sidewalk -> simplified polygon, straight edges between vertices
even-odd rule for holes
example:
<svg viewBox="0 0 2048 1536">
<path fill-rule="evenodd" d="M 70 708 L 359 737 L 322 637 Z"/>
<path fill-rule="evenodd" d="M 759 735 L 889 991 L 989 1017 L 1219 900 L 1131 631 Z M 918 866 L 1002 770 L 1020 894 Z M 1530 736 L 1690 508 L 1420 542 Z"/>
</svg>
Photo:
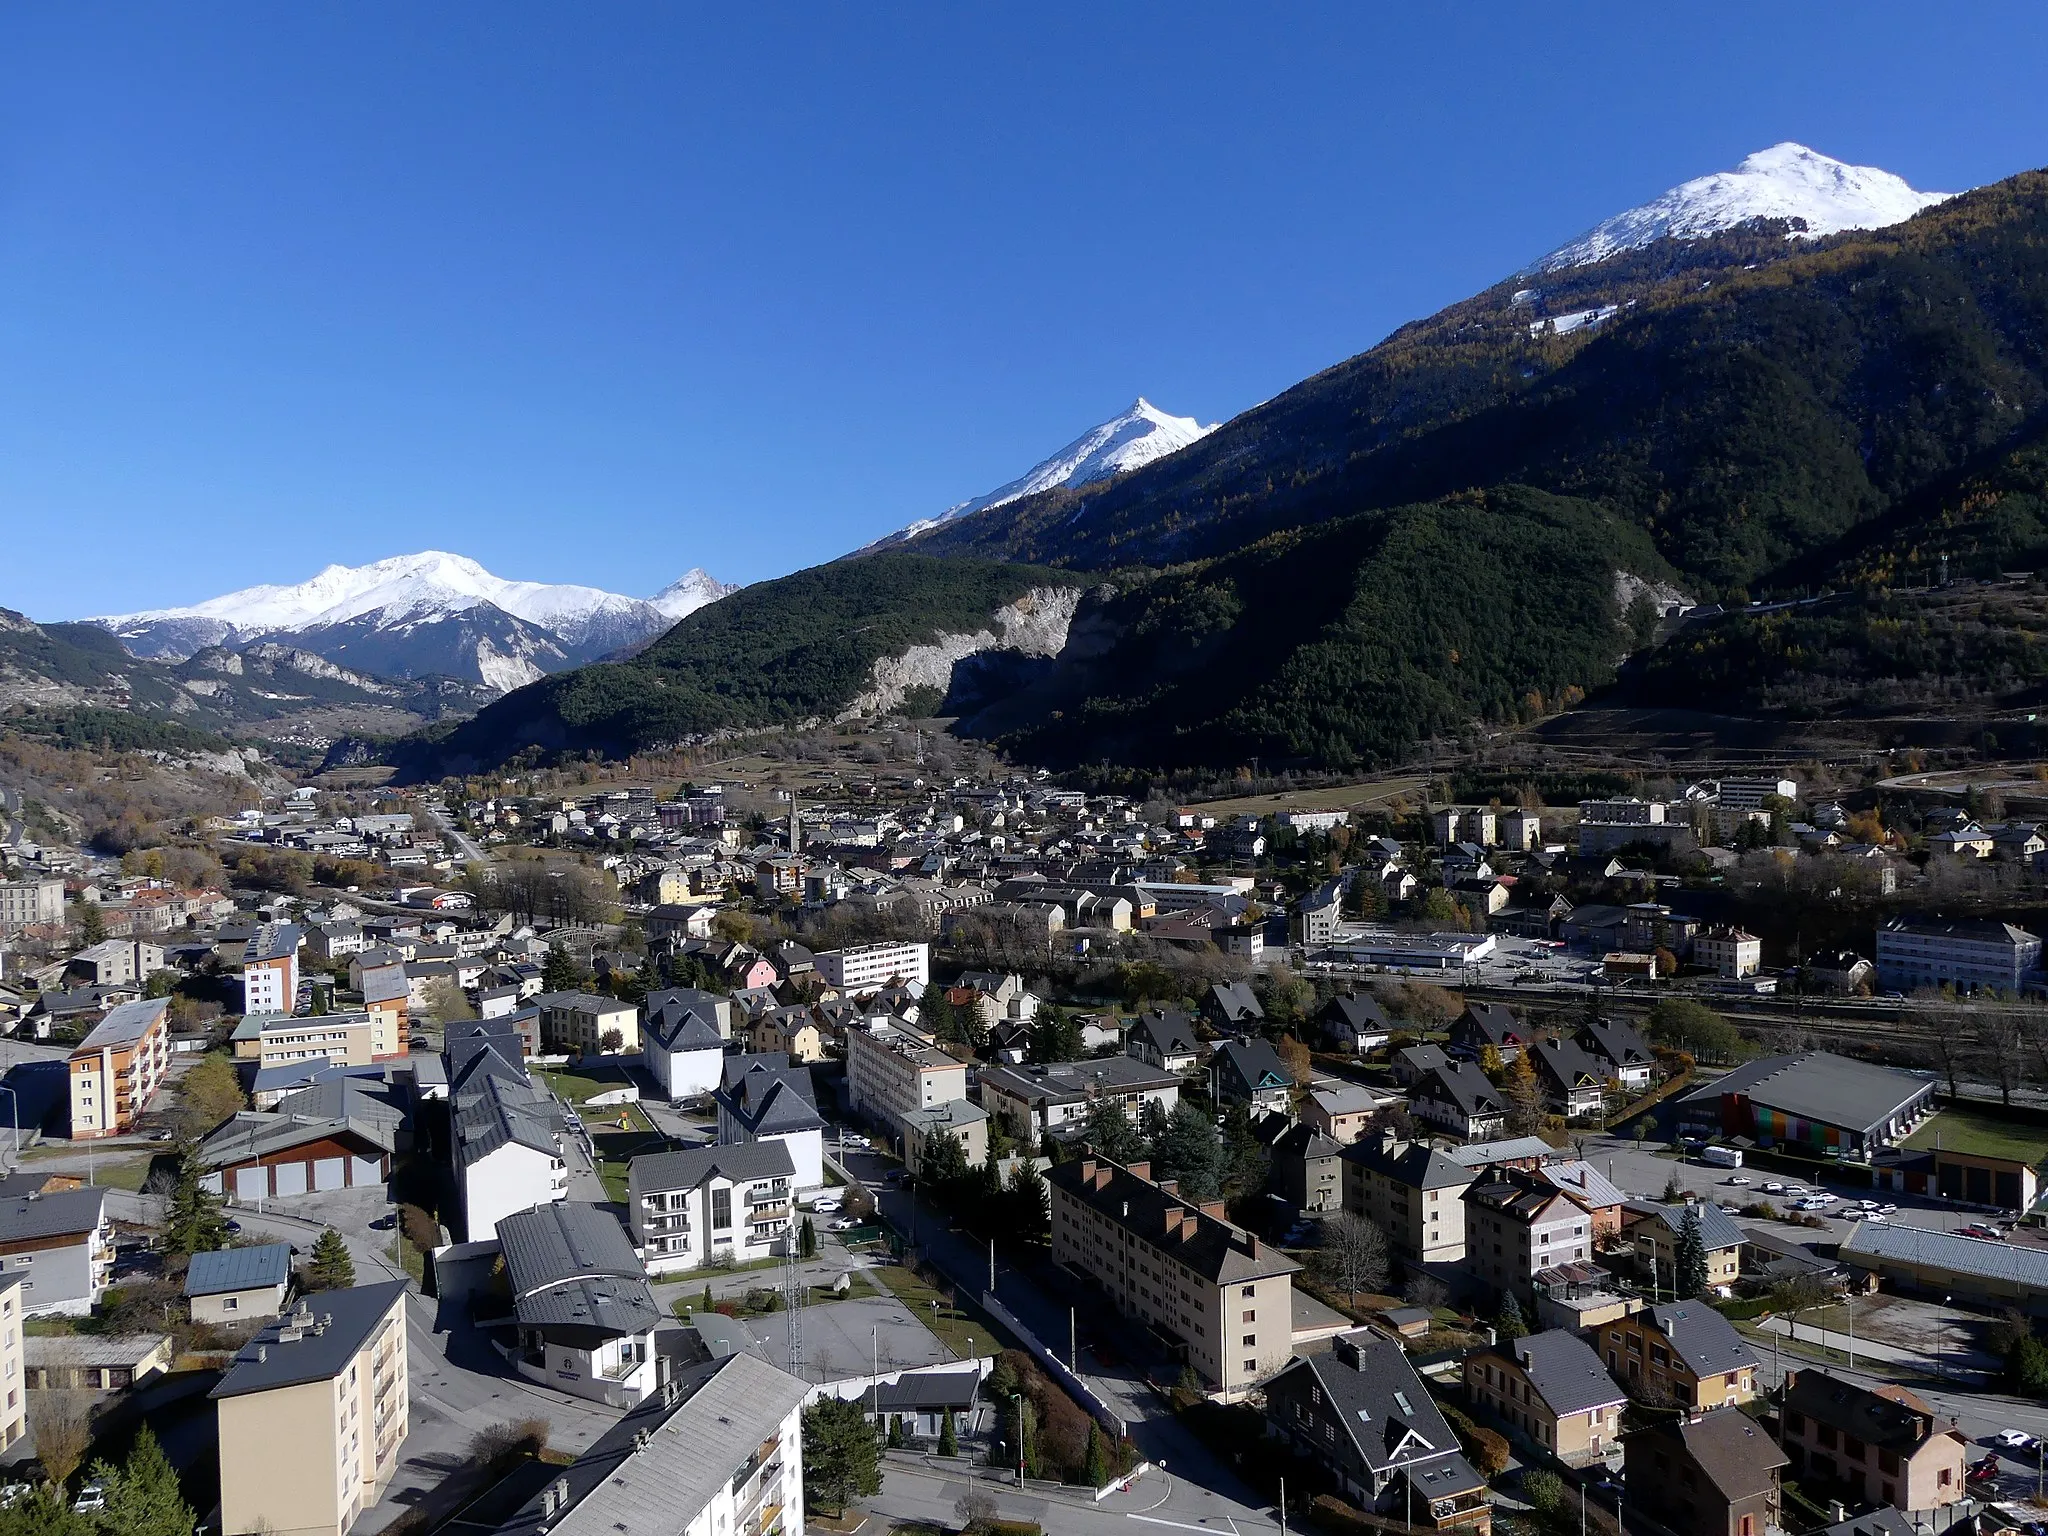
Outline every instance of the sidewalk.
<svg viewBox="0 0 2048 1536">
<path fill-rule="evenodd" d="M 1809 1324 L 1798 1325 L 1783 1317 L 1772 1317 L 1756 1324 L 1757 1332 L 1773 1334 L 1797 1344 L 1819 1348 L 1844 1355 L 1852 1367 L 1885 1364 L 1905 1367 L 1929 1375 L 1946 1377 L 1961 1382 L 1980 1381 L 1996 1372 L 1998 1363 L 1974 1350 L 1941 1351 L 1932 1355 Z"/>
</svg>

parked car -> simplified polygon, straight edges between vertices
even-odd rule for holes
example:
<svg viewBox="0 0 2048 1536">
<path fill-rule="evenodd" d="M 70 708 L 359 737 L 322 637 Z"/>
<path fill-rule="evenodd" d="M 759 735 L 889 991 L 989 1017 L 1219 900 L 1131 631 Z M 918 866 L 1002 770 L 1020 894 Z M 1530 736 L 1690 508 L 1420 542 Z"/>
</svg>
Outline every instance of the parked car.
<svg viewBox="0 0 2048 1536">
<path fill-rule="evenodd" d="M 2000 1470 L 2000 1458 L 1994 1453 L 1986 1456 L 1969 1466 L 1966 1472 L 1966 1480 L 1975 1483 L 1983 1483 L 1995 1478 Z"/>
<path fill-rule="evenodd" d="M 811 1208 L 815 1212 L 821 1214 L 831 1214 L 840 1211 L 843 1207 L 843 1201 L 836 1197 L 826 1196 L 815 1201 Z"/>
<path fill-rule="evenodd" d="M 105 1485 L 96 1482 L 86 1484 L 81 1490 L 73 1506 L 74 1513 L 83 1514 L 105 1511 L 107 1504 Z"/>
<path fill-rule="evenodd" d="M 1780 1181 L 1766 1181 L 1762 1186 L 1763 1192 L 1771 1194 L 1782 1194 L 1788 1192 L 1785 1185 Z"/>
<path fill-rule="evenodd" d="M 828 1229 L 837 1232 L 843 1232 L 853 1230 L 860 1225 L 859 1219 L 849 1216 L 842 1216 L 834 1219 L 828 1224 Z"/>
<path fill-rule="evenodd" d="M 2001 1234 L 1995 1229 L 1979 1224 L 1971 1224 L 1957 1229 L 1957 1235 L 1987 1240 L 2000 1240 Z"/>
<path fill-rule="evenodd" d="M 1990 1443 L 2002 1449 L 2010 1451 L 2032 1451 L 2038 1443 L 2035 1437 L 2014 1429 L 2007 1429 L 1998 1432 L 1990 1438 Z"/>
<path fill-rule="evenodd" d="M 1743 1175 L 1735 1175 L 1723 1181 L 1726 1186 L 1751 1186 L 1753 1181 L 1750 1177 Z"/>
</svg>

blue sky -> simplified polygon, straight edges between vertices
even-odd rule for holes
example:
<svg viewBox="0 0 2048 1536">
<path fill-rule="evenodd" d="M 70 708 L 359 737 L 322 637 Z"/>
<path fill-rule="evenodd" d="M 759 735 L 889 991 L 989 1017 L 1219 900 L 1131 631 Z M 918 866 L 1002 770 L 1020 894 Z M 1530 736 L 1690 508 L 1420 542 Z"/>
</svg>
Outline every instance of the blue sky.
<svg viewBox="0 0 2048 1536">
<path fill-rule="evenodd" d="M 425 547 L 468 553 L 502 575 L 650 593 L 691 565 L 752 581 L 827 558 L 1006 479 L 1140 394 L 1176 413 L 1223 419 L 1505 273 L 1618 209 L 1785 138 L 1947 191 L 2048 162 L 2048 12 L 2026 7 L 1810 6 L 1464 8 L 1436 21 L 1374 6 L 549 6 L 494 4 L 10 6 L 0 16 L 0 603 L 46 619 L 157 606 Z"/>
</svg>

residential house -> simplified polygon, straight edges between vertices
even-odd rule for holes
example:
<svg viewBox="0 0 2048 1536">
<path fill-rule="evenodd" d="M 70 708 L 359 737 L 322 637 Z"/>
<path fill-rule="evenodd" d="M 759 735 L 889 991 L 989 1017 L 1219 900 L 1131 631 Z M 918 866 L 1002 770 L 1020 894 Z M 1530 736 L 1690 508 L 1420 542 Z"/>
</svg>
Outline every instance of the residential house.
<svg viewBox="0 0 2048 1536">
<path fill-rule="evenodd" d="M 787 1145 L 775 1139 L 740 1145 L 714 1145 L 633 1158 L 628 1169 L 628 1223 L 634 1245 L 649 1274 L 696 1270 L 714 1264 L 751 1262 L 781 1253 L 792 1220 L 795 1170 Z"/>
<path fill-rule="evenodd" d="M 69 1126 L 72 1140 L 91 1140 L 131 1131 L 166 1078 L 170 1061 L 168 998 L 134 1000 L 114 1006 L 69 1054 Z"/>
<path fill-rule="evenodd" d="M 900 1423 L 911 1444 L 937 1443 L 949 1416 L 957 1427 L 971 1425 L 987 1406 L 978 1390 L 984 1377 L 978 1368 L 970 1366 L 961 1369 L 903 1371 L 894 1382 L 880 1382 L 861 1399 L 878 1434 L 886 1434 L 892 1424 Z"/>
<path fill-rule="evenodd" d="M 1097 1102 L 1115 1102 L 1134 1126 L 1138 1124 L 1147 1104 L 1154 1105 L 1163 1113 L 1170 1112 L 1179 1101 L 1182 1077 L 1129 1056 L 1113 1056 L 1065 1062 L 982 1068 L 979 1074 L 979 1096 L 981 1107 L 1028 1147 L 1036 1149 L 1047 1135 L 1067 1139 L 1078 1132 Z"/>
<path fill-rule="evenodd" d="M 681 1369 L 494 1530 L 496 1536 L 572 1536 L 586 1532 L 675 1532 L 690 1536 L 768 1536 L 805 1531 L 801 1410 L 809 1394 L 806 1384 L 751 1354 L 739 1353 Z"/>
<path fill-rule="evenodd" d="M 1319 1213 L 1339 1210 L 1342 1206 L 1342 1145 L 1308 1123 L 1290 1125 L 1268 1145 L 1273 1190 L 1299 1210 Z"/>
<path fill-rule="evenodd" d="M 1256 1028 L 1264 1022 L 1263 1010 L 1249 984 L 1241 981 L 1212 984 L 1204 1000 L 1204 1009 L 1211 1023 L 1221 1031 L 1237 1034 Z"/>
<path fill-rule="evenodd" d="M 105 1188 L 87 1187 L 0 1196 L 0 1275 L 22 1277 L 18 1297 L 25 1316 L 61 1315 L 85 1317 L 100 1300 L 110 1279 L 114 1257 L 114 1244 Z"/>
<path fill-rule="evenodd" d="M 798 1190 L 818 1189 L 824 1185 L 823 1148 L 824 1121 L 816 1106 L 810 1071 L 782 1054 L 726 1056 L 719 1088 L 713 1096 L 717 1114 L 719 1143 L 728 1147 L 777 1140 L 788 1149 Z"/>
<path fill-rule="evenodd" d="M 220 1531 L 227 1536 L 291 1531 L 296 1536 L 344 1536 L 362 1512 L 377 1503 L 390 1483 L 409 1429 L 406 1284 L 397 1280 L 317 1293 L 265 1328 L 240 1350 L 210 1394 L 216 1404 Z"/>
<path fill-rule="evenodd" d="M 965 1099 L 951 1101 L 925 1109 L 906 1111 L 901 1116 L 904 1139 L 904 1166 L 914 1172 L 921 1166 L 926 1145 L 934 1135 L 950 1135 L 960 1144 L 966 1162 L 971 1168 L 980 1166 L 987 1154 L 989 1115 L 983 1107 Z"/>
<path fill-rule="evenodd" d="M 1323 1045 L 1329 1049 L 1360 1056 L 1384 1047 L 1391 1041 L 1393 1029 L 1379 1002 L 1369 995 L 1340 995 L 1331 998 L 1317 1014 L 1314 1026 Z"/>
<path fill-rule="evenodd" d="M 281 1315 L 291 1280 L 291 1244 L 281 1242 L 192 1254 L 183 1287 L 194 1322 L 219 1325 Z"/>
<path fill-rule="evenodd" d="M 1411 1088 L 1432 1070 L 1445 1064 L 1450 1059 L 1440 1046 L 1428 1043 L 1419 1043 L 1401 1048 L 1393 1054 L 1392 1067 L 1396 1083 L 1405 1088 Z"/>
<path fill-rule="evenodd" d="M 490 1240 L 500 1219 L 540 1203 L 566 1199 L 567 1173 L 559 1142 L 560 1118 L 553 1097 L 531 1083 L 518 1035 L 493 1021 L 474 1025 L 448 1040 L 446 1053 L 455 1182 L 469 1241 Z"/>
<path fill-rule="evenodd" d="M 1293 1349 L 1292 1276 L 1299 1266 L 1275 1248 L 1226 1220 L 1221 1200 L 1198 1204 L 1182 1198 L 1175 1188 L 1152 1182 L 1148 1162 L 1121 1166 L 1101 1157 L 1085 1156 L 1055 1165 L 1046 1176 L 1051 1196 L 1052 1260 L 1098 1287 L 1115 1310 L 1151 1327 L 1172 1341 L 1189 1365 L 1227 1401 L 1235 1401 L 1289 1361 Z"/>
<path fill-rule="evenodd" d="M 1734 1408 L 1668 1422 L 1651 1422 L 1625 1434 L 1627 1508 L 1650 1518 L 1677 1536 L 1762 1536 L 1781 1528 L 1779 1473 L 1789 1460 L 1760 1423 Z"/>
<path fill-rule="evenodd" d="M 1175 1011 L 1154 1010 L 1141 1016 L 1133 1023 L 1125 1037 L 1124 1048 L 1126 1054 L 1169 1072 L 1184 1073 L 1199 1065 L 1200 1053 L 1192 1021 L 1186 1014 Z"/>
<path fill-rule="evenodd" d="M 756 1052 L 786 1054 L 794 1061 L 802 1063 L 820 1062 L 826 1059 L 823 1037 L 809 1008 L 800 1005 L 774 1008 L 757 1020 L 753 1030 L 753 1047 Z"/>
<path fill-rule="evenodd" d="M 1576 1332 L 1550 1328 L 1468 1354 L 1463 1367 L 1464 1384 L 1473 1403 L 1535 1442 L 1546 1453 L 1573 1467 L 1601 1462 L 1619 1439 L 1621 1414 L 1628 1397 L 1603 1368 L 1597 1355 Z"/>
<path fill-rule="evenodd" d="M 1451 1054 L 1477 1061 L 1489 1046 L 1497 1052 L 1502 1062 L 1512 1061 L 1533 1038 L 1512 1011 L 1503 1005 L 1483 1002 L 1470 1002 L 1451 1027 L 1449 1041 Z"/>
<path fill-rule="evenodd" d="M 1464 1192 L 1475 1180 L 1475 1172 L 1421 1142 L 1403 1142 L 1390 1131 L 1367 1135 L 1341 1153 L 1344 1210 L 1374 1221 L 1387 1235 L 1391 1252 L 1410 1266 L 1463 1263 L 1467 1246 Z"/>
<path fill-rule="evenodd" d="M 1467 1268 L 1488 1295 L 1513 1295 L 1525 1309 L 1534 1305 L 1536 1276 L 1559 1266 L 1590 1263 L 1593 1251 L 1590 1214 L 1557 1189 L 1532 1173 L 1512 1171 L 1482 1177 L 1465 1190 Z"/>
<path fill-rule="evenodd" d="M 169 1371 L 173 1358 L 173 1340 L 169 1334 L 74 1334 L 31 1334 L 23 1343 L 25 1383 L 30 1390 L 79 1390 L 96 1394 L 123 1391 Z"/>
<path fill-rule="evenodd" d="M 700 990 L 676 988 L 649 994 L 641 1047 L 643 1061 L 670 1104 L 697 1099 L 715 1091 L 719 1085 L 725 1046 L 730 1034 L 731 1000 Z"/>
<path fill-rule="evenodd" d="M 1410 1090 L 1410 1108 L 1415 1117 L 1462 1139 L 1478 1139 L 1498 1135 L 1505 1127 L 1506 1106 L 1504 1100 L 1474 1062 L 1448 1059 L 1419 1078 Z"/>
<path fill-rule="evenodd" d="M 1379 1109 L 1389 1100 L 1358 1084 L 1337 1083 L 1310 1088 L 1300 1107 L 1300 1119 L 1342 1146 L 1349 1145 L 1365 1133 Z"/>
<path fill-rule="evenodd" d="M 1293 1075 L 1273 1045 L 1264 1039 L 1232 1040 L 1220 1045 L 1211 1059 L 1213 1096 L 1218 1105 L 1246 1104 L 1255 1112 L 1291 1113 Z"/>
<path fill-rule="evenodd" d="M 496 1222 L 496 1237 L 502 1247 L 517 1324 L 517 1338 L 510 1361 L 519 1375 L 561 1392 L 618 1407 L 631 1407 L 658 1387 L 654 1333 L 665 1314 L 649 1290 L 645 1270 L 619 1222 L 603 1206 L 560 1201 L 507 1215 Z"/>
<path fill-rule="evenodd" d="M 1741 1253 L 1745 1240 L 1742 1230 L 1720 1206 L 1707 1202 L 1669 1204 L 1634 1200 L 1626 1201 L 1621 1213 L 1622 1235 L 1632 1243 L 1638 1269 L 1654 1289 L 1674 1290 L 1678 1244 L 1688 1214 L 1698 1221 L 1705 1253 L 1707 1282 L 1716 1295 L 1728 1296 L 1740 1275 Z"/>
<path fill-rule="evenodd" d="M 1554 1036 L 1541 1038 L 1526 1049 L 1547 1105 L 1568 1120 L 1598 1115 L 1604 1110 L 1606 1074 L 1602 1063 L 1572 1040 Z"/>
<path fill-rule="evenodd" d="M 1702 928 L 1693 940 L 1693 959 L 1696 964 L 1714 969 L 1722 978 L 1739 979 L 1755 975 L 1761 966 L 1761 939 L 1738 926 L 1718 924 Z"/>
<path fill-rule="evenodd" d="M 540 993 L 534 1000 L 540 1011 L 541 1035 L 549 1049 L 574 1051 L 586 1055 L 616 1052 L 639 1053 L 641 1046 L 638 1008 L 614 998 L 579 992 Z M 607 1037 L 616 1033 L 618 1043 L 608 1046 Z"/>
<path fill-rule="evenodd" d="M 1581 1025 L 1576 1037 L 1580 1047 L 1604 1064 L 1605 1075 L 1619 1082 L 1625 1091 L 1637 1094 L 1649 1088 L 1656 1063 L 1654 1053 L 1633 1025 L 1624 1020 L 1598 1018 Z"/>
<path fill-rule="evenodd" d="M 1620 1235 L 1626 1195 L 1590 1161 L 1568 1159 L 1544 1162 L 1530 1170 L 1586 1210 L 1591 1218 L 1593 1239 L 1596 1251 Z"/>
<path fill-rule="evenodd" d="M 1967 1439 L 1910 1389 L 1886 1382 L 1868 1388 L 1812 1368 L 1787 1373 L 1781 1416 L 1783 1446 L 1795 1475 L 1816 1494 L 1839 1487 L 1857 1504 L 1874 1502 L 1935 1521 L 1937 1512 L 1964 1497 Z"/>
<path fill-rule="evenodd" d="M 1748 1402 L 1755 1394 L 1756 1355 L 1725 1317 L 1702 1300 L 1652 1306 L 1605 1323 L 1599 1332 L 1599 1348 L 1608 1370 L 1633 1396 L 1652 1406 L 1675 1406 L 1698 1412 Z"/>
<path fill-rule="evenodd" d="M 1311 1457 L 1356 1505 L 1413 1528 L 1467 1531 L 1486 1536 L 1492 1529 L 1486 1481 L 1464 1460 L 1457 1439 L 1398 1342 L 1362 1331 L 1339 1335 L 1329 1351 L 1294 1360 L 1265 1385 L 1266 1415 L 1270 1430 L 1297 1451 Z"/>
</svg>

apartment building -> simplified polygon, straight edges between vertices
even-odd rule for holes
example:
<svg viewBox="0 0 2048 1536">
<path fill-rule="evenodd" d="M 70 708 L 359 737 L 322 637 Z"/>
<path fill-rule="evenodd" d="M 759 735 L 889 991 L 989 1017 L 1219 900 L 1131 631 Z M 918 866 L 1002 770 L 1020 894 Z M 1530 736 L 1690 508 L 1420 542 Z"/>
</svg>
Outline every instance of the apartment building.
<svg viewBox="0 0 2048 1536">
<path fill-rule="evenodd" d="M 290 1014 L 295 1006 L 299 979 L 298 953 L 303 941 L 302 930 L 295 925 L 264 923 L 247 939 L 241 958 L 245 1014 Z"/>
<path fill-rule="evenodd" d="M 605 1052 L 605 1034 L 616 1030 L 619 1038 L 618 1051 L 637 1054 L 642 1050 L 638 1007 L 610 997 L 578 992 L 541 993 L 533 1000 L 539 1010 L 542 1040 L 549 1049 L 576 1051 L 589 1056 Z"/>
<path fill-rule="evenodd" d="M 1534 1305 L 1536 1276 L 1563 1265 L 1589 1263 L 1592 1257 L 1591 1214 L 1544 1180 L 1521 1171 L 1485 1175 L 1464 1192 L 1467 1228 L 1467 1265 L 1473 1277 L 1493 1295 L 1512 1294 L 1525 1309 Z"/>
<path fill-rule="evenodd" d="M 242 1349 L 210 1395 L 216 1400 L 221 1530 L 224 1536 L 290 1532 L 294 1536 L 344 1536 L 363 1511 L 376 1503 L 391 1479 L 409 1428 L 405 1284 L 403 1280 L 317 1293 L 267 1327 Z"/>
<path fill-rule="evenodd" d="M 786 1145 L 772 1140 L 734 1146 L 710 1146 L 634 1158 L 628 1172 L 628 1221 L 635 1248 L 650 1275 L 695 1269 L 717 1262 L 747 1263 L 777 1254 L 792 1221 L 795 1169 Z"/>
<path fill-rule="evenodd" d="M 1056 1165 L 1049 1173 L 1053 1259 L 1098 1286 L 1118 1312 L 1151 1325 L 1184 1348 L 1187 1362 L 1228 1401 L 1239 1398 L 1290 1360 L 1293 1346 L 1292 1277 L 1299 1266 L 1274 1247 L 1226 1220 L 1221 1200 L 1197 1204 L 1181 1197 L 1172 1181 L 1153 1183 L 1148 1162 L 1122 1166 L 1099 1157 L 1084 1157 Z"/>
<path fill-rule="evenodd" d="M 1965 992 L 1989 988 L 2016 995 L 2041 964 L 2042 939 L 2009 923 L 1987 920 L 1896 919 L 1881 924 L 1876 933 L 1876 962 L 1879 986 L 1908 994 L 1916 989 L 1948 986 Z"/>
<path fill-rule="evenodd" d="M 139 983 L 165 966 L 164 949 L 154 942 L 123 938 L 108 938 L 78 951 L 65 964 L 66 976 L 88 985 L 110 986 Z"/>
<path fill-rule="evenodd" d="M 71 1053 L 68 1063 L 71 1137 L 75 1140 L 94 1139 L 129 1132 L 166 1078 L 170 1061 L 168 1017 L 169 999 L 143 999 L 116 1005 Z"/>
<path fill-rule="evenodd" d="M 1748 1402 L 1754 1395 L 1758 1358 L 1728 1320 L 1703 1301 L 1691 1301 L 1653 1306 L 1609 1321 L 1598 1330 L 1599 1348 L 1608 1372 L 1636 1398 L 1652 1406 L 1674 1406 L 1697 1412 Z"/>
<path fill-rule="evenodd" d="M 921 942 L 877 942 L 814 954 L 815 971 L 826 984 L 844 993 L 868 993 L 893 984 L 920 992 L 929 982 L 929 943 Z"/>
<path fill-rule="evenodd" d="M 892 1021 L 873 1020 L 848 1026 L 845 1041 L 849 1103 L 854 1113 L 869 1116 L 900 1136 L 902 1114 L 966 1097 L 966 1065 L 934 1047 L 928 1036 Z"/>
<path fill-rule="evenodd" d="M 496 1536 L 613 1536 L 618 1531 L 675 1533 L 679 1536 L 798 1536 L 804 1531 L 801 1413 L 807 1385 L 751 1354 L 737 1353 L 680 1372 L 616 1424 L 496 1530 Z"/>
<path fill-rule="evenodd" d="M 518 1328 L 511 1363 L 521 1376 L 558 1391 L 625 1409 L 643 1400 L 659 1385 L 654 1333 L 664 1315 L 649 1289 L 644 1267 L 620 1224 L 607 1207 L 579 1202 L 546 1203 L 499 1219 L 495 1229 L 504 1257 Z"/>
<path fill-rule="evenodd" d="M 237 1027 L 231 1039 L 236 1059 L 257 1061 L 261 1070 L 321 1061 L 340 1066 L 368 1066 L 379 1060 L 405 1055 L 402 1039 L 392 1036 L 387 1015 L 365 1011 L 301 1017 L 290 1015 L 249 1015 Z"/>
<path fill-rule="evenodd" d="M 23 1323 L 26 1314 L 23 1288 L 28 1277 L 20 1272 L 0 1273 L 0 1454 L 15 1446 L 27 1433 L 27 1404 Z"/>
<path fill-rule="evenodd" d="M 1739 1411 L 1727 1410 L 1642 1424 L 1625 1435 L 1626 1506 L 1675 1536 L 1766 1536 L 1783 1530 L 1779 1474 L 1789 1460 L 1761 1424 Z M 1837 1533 L 1858 1528 L 1843 1524 L 1826 1528 Z"/>
<path fill-rule="evenodd" d="M 1476 1178 L 1476 1172 L 1422 1142 L 1405 1142 L 1389 1131 L 1354 1142 L 1341 1155 L 1344 1210 L 1373 1221 L 1387 1234 L 1391 1251 L 1409 1265 L 1460 1264 L 1466 1256 L 1467 1228 L 1463 1194 Z"/>
<path fill-rule="evenodd" d="M 1620 1216 L 1622 1235 L 1631 1240 L 1638 1269 L 1654 1290 L 1675 1291 L 1677 1250 L 1688 1215 L 1698 1222 L 1706 1258 L 1707 1282 L 1717 1295 L 1729 1295 L 1740 1275 L 1741 1253 L 1747 1237 L 1734 1220 L 1717 1205 L 1707 1202 L 1669 1204 L 1630 1200 L 1623 1205 Z"/>
<path fill-rule="evenodd" d="M 467 1241 L 492 1239 L 499 1219 L 539 1204 L 566 1199 L 567 1173 L 558 1138 L 558 1115 L 553 1099 L 532 1083 L 524 1064 L 525 1054 L 518 1034 L 493 1020 L 450 1040 L 446 1051 L 455 1181 L 465 1218 Z"/>
<path fill-rule="evenodd" d="M 786 1147 L 794 1168 L 797 1189 L 810 1190 L 824 1186 L 823 1147 L 824 1120 L 817 1108 L 808 1067 L 791 1062 L 786 1055 L 770 1054 L 724 1057 L 721 1083 L 713 1098 L 717 1113 L 719 1144 L 730 1146 L 777 1140 Z"/>
<path fill-rule="evenodd" d="M 1465 1358 L 1464 1381 L 1471 1400 L 1571 1467 L 1602 1461 L 1620 1435 L 1621 1414 L 1628 1397 L 1603 1368 L 1596 1353 L 1577 1333 L 1560 1328 L 1543 1331 L 1480 1350 Z"/>
<path fill-rule="evenodd" d="M 1950 1424 L 1945 1426 L 1931 1405 L 1906 1388 L 1889 1383 L 1867 1388 L 1811 1368 L 1788 1374 L 1782 1415 L 1783 1444 L 1795 1476 L 1818 1492 L 1842 1488 L 1859 1504 L 1873 1502 L 1895 1508 L 1910 1517 L 1924 1513 L 1933 1524 L 1936 1511 L 1963 1497 L 1968 1441 Z"/>
<path fill-rule="evenodd" d="M 390 965 L 363 972 L 360 987 L 363 1009 L 377 1020 L 372 1042 L 389 1042 L 376 1044 L 376 1054 L 396 1054 L 404 1051 L 410 1007 L 410 986 L 402 965 Z"/>
<path fill-rule="evenodd" d="M 105 1188 L 90 1187 L 35 1191 L 0 1198 L 0 1274 L 23 1277 L 18 1296 L 25 1315 L 86 1316 L 102 1297 L 112 1275 L 114 1244 Z"/>
<path fill-rule="evenodd" d="M 1739 927 L 1730 925 L 1711 925 L 1700 930 L 1693 939 L 1693 959 L 1696 964 L 1714 969 L 1722 978 L 1739 979 L 1755 975 L 1761 967 L 1761 939 Z"/>
<path fill-rule="evenodd" d="M 966 1100 L 953 1100 L 926 1110 L 910 1111 L 901 1116 L 904 1138 L 904 1166 L 914 1172 L 921 1167 L 926 1145 L 934 1135 L 949 1135 L 959 1143 L 969 1167 L 979 1167 L 987 1154 L 989 1116 L 982 1107 Z"/>
<path fill-rule="evenodd" d="M 1167 1113 L 1178 1103 L 1182 1076 L 1126 1055 L 1076 1061 L 1002 1067 L 985 1066 L 979 1072 L 979 1103 L 990 1116 L 1002 1122 L 1012 1135 L 1036 1148 L 1044 1135 L 1060 1136 L 1077 1131 L 1097 1103 L 1107 1100 L 1119 1105 L 1134 1126 L 1148 1103 Z"/>
<path fill-rule="evenodd" d="M 63 921 L 65 909 L 65 888 L 62 878 L 49 877 L 0 882 L 0 929 Z"/>
</svg>

